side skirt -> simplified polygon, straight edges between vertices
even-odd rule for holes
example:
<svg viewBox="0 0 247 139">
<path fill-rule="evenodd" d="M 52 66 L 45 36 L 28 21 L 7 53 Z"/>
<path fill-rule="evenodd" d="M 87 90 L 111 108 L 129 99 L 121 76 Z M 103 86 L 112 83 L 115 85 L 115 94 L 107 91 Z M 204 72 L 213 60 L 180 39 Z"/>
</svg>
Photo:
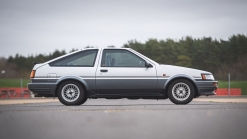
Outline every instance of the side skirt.
<svg viewBox="0 0 247 139">
<path fill-rule="evenodd" d="M 88 98 L 96 99 L 99 98 L 114 99 L 128 98 L 129 99 L 166 99 L 166 97 L 164 95 L 160 94 L 155 94 L 149 95 L 145 94 L 141 95 L 135 95 L 119 94 L 95 94 L 97 95 L 88 96 Z"/>
</svg>

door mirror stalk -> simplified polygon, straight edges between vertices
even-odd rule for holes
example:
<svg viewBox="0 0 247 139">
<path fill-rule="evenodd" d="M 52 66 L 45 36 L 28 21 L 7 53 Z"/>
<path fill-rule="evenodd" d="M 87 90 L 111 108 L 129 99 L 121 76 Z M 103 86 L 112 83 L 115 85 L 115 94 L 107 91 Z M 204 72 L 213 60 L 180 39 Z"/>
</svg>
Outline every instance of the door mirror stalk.
<svg viewBox="0 0 247 139">
<path fill-rule="evenodd" d="M 153 67 L 150 63 L 146 61 L 145 64 L 145 66 L 146 68 Z"/>
</svg>

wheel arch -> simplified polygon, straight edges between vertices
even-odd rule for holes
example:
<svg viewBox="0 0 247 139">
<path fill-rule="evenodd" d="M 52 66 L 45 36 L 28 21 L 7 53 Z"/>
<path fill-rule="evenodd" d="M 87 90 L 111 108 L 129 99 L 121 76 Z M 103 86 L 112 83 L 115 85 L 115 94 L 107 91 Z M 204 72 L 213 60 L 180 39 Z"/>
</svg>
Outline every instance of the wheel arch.
<svg viewBox="0 0 247 139">
<path fill-rule="evenodd" d="M 194 98 L 199 96 L 200 95 L 199 92 L 198 88 L 194 81 L 195 81 L 192 77 L 187 75 L 182 74 L 176 75 L 172 77 L 167 80 L 164 86 L 165 94 L 163 95 L 168 96 L 167 93 L 168 93 L 168 89 L 171 83 L 176 80 L 180 79 L 184 79 L 190 82 L 191 84 L 192 82 L 192 84 L 195 89 L 195 94 Z"/>
<path fill-rule="evenodd" d="M 66 76 L 64 77 L 63 77 L 58 80 L 57 79 L 55 90 L 54 88 L 53 95 L 55 97 L 57 97 L 57 90 L 58 88 L 63 82 L 68 81 L 70 80 L 71 82 L 71 80 L 74 81 L 78 82 L 83 88 L 85 91 L 86 94 L 88 92 L 85 90 L 88 90 L 88 86 L 86 82 L 82 78 L 75 76 Z"/>
</svg>

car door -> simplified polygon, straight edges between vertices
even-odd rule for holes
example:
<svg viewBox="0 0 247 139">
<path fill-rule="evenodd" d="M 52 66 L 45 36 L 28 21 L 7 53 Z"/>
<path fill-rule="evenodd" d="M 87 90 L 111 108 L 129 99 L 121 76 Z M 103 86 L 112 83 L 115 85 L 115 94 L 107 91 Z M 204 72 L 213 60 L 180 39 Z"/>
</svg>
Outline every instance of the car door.
<svg viewBox="0 0 247 139">
<path fill-rule="evenodd" d="M 156 93 L 156 87 L 157 83 L 156 70 L 154 65 L 148 68 L 144 66 L 146 61 L 133 53 L 125 49 L 103 49 L 101 60 L 97 69 L 96 74 L 96 85 L 98 94 L 123 94 L 127 95 L 146 94 L 151 94 Z"/>
</svg>

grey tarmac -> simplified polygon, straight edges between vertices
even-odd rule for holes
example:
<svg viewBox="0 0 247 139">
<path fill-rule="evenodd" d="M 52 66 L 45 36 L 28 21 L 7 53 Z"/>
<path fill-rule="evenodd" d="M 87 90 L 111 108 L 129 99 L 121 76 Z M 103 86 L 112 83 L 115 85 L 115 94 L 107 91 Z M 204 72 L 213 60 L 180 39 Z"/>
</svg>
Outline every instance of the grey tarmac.
<svg viewBox="0 0 247 139">
<path fill-rule="evenodd" d="M 58 102 L 35 103 L 25 104 L 20 104 L 0 105 L 0 139 L 57 139 L 55 138 L 64 139 L 80 138 L 85 139 L 161 139 L 165 138 L 170 139 L 216 139 L 247 138 L 247 103 L 227 103 L 197 101 L 193 101 L 187 105 L 176 105 L 171 103 L 169 99 L 165 100 L 132 100 L 122 99 L 114 100 L 98 99 L 94 100 L 92 99 L 87 101 L 84 105 L 78 106 L 65 106 Z"/>
</svg>

